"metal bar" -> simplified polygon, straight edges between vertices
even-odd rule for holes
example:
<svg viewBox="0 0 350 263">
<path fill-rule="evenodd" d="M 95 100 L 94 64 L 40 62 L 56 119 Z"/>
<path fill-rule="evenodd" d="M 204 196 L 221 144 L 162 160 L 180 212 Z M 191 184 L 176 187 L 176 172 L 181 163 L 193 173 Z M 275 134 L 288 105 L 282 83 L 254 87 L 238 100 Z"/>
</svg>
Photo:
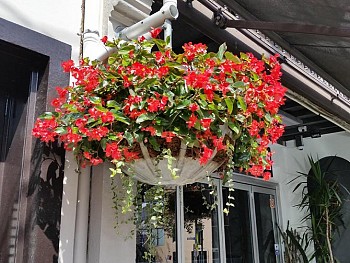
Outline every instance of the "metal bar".
<svg viewBox="0 0 350 263">
<path fill-rule="evenodd" d="M 184 240 L 185 242 L 184 235 L 184 230 L 185 232 L 184 223 L 184 215 L 183 194 L 183 186 L 177 186 L 176 189 L 176 237 L 177 261 L 179 263 L 185 263 L 184 246 Z"/>
<path fill-rule="evenodd" d="M 330 36 L 346 37 L 350 37 L 350 28 L 342 27 L 332 27 L 323 25 L 305 24 L 296 23 L 274 22 L 257 21 L 237 20 L 227 20 L 225 27 L 239 28 L 250 29 L 265 30 L 279 32 L 288 32 L 295 33 L 312 34 Z"/>
<path fill-rule="evenodd" d="M 223 191 L 222 180 L 215 180 L 215 182 L 218 188 L 217 193 L 218 191 L 218 197 L 217 195 L 218 201 L 217 205 L 218 217 L 218 222 L 219 240 L 219 244 L 220 262 L 222 263 L 226 263 L 226 256 L 225 237 L 224 217 L 224 215 L 222 211 L 224 205 L 223 204 Z"/>
</svg>

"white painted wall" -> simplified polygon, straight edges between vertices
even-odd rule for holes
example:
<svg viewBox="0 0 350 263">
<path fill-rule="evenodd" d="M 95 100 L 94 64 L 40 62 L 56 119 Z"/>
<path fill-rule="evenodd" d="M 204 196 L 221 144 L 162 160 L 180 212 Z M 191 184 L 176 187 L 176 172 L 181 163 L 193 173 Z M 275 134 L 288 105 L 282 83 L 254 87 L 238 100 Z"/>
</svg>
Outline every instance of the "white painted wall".
<svg viewBox="0 0 350 263">
<path fill-rule="evenodd" d="M 33 30 L 68 44 L 72 46 L 73 58 L 78 58 L 80 37 L 77 35 L 80 31 L 81 11 L 81 0 L 62 0 L 58 1 L 52 0 L 37 0 L 33 1 L 29 0 L 0 0 L 0 17 L 4 19 Z"/>
<path fill-rule="evenodd" d="M 350 160 L 350 134 L 346 132 L 342 132 L 322 136 L 319 138 L 308 138 L 304 139 L 304 147 L 302 151 L 296 148 L 293 141 L 288 142 L 287 146 L 273 145 L 271 150 L 275 152 L 273 157 L 274 163 L 273 169 L 274 175 L 272 182 L 276 182 L 280 184 L 281 207 L 283 219 L 283 224 L 285 227 L 289 219 L 292 227 L 299 226 L 302 214 L 298 209 L 293 206 L 300 202 L 300 193 L 293 193 L 292 191 L 296 185 L 302 178 L 290 184 L 288 184 L 292 179 L 298 176 L 298 172 L 308 173 L 310 169 L 307 159 L 309 155 L 316 159 L 320 159 L 327 156 L 336 156 L 341 157 L 347 160 Z"/>
<path fill-rule="evenodd" d="M 302 226 L 305 226 L 305 223 L 301 223 L 302 219 L 305 215 L 305 212 L 294 206 L 301 202 L 302 195 L 301 192 L 302 188 L 295 192 L 292 191 L 298 183 L 302 181 L 306 181 L 304 177 L 301 177 L 289 184 L 290 181 L 299 176 L 298 172 L 308 173 L 311 167 L 308 163 L 308 156 L 312 156 L 316 160 L 328 156 L 338 156 L 350 161 L 350 133 L 346 132 L 341 132 L 339 133 L 324 135 L 319 138 L 308 138 L 303 140 L 304 144 L 303 150 L 299 150 L 295 145 L 294 141 L 287 142 L 287 146 L 273 145 L 271 150 L 275 152 L 273 157 L 274 163 L 273 167 L 274 177 L 270 180 L 279 184 L 280 209 L 282 216 L 282 226 L 285 230 L 288 220 L 292 229 L 297 229 Z M 309 251 L 310 254 L 311 247 Z"/>
<path fill-rule="evenodd" d="M 110 172 L 108 164 L 104 164 L 97 167 L 94 167 L 93 172 L 91 188 L 90 226 L 89 231 L 88 258 L 88 263 L 105 262 L 111 263 L 118 262 L 134 262 L 136 257 L 136 238 L 129 233 L 135 228 L 133 224 L 120 223 L 119 227 L 115 228 L 116 224 L 115 210 L 113 207 L 111 185 Z M 118 218 L 119 222 L 125 221 L 130 215 L 124 215 L 119 211 Z M 117 184 L 121 184 L 120 180 L 116 175 L 115 179 Z"/>
</svg>

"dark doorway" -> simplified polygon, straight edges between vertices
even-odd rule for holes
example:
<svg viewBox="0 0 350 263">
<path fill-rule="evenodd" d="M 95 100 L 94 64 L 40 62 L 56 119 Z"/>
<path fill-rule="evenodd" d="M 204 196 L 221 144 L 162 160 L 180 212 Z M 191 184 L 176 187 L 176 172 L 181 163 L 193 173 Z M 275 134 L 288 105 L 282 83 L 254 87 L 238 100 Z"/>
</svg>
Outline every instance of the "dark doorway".
<svg viewBox="0 0 350 263">
<path fill-rule="evenodd" d="M 47 58 L 35 53 L 1 41 L 0 46 L 0 65 L 0 213 L 1 217 L 0 232 L 0 262 L 15 262 L 17 250 L 18 242 L 19 223 L 21 219 L 19 213 L 20 209 L 21 189 L 26 174 L 29 173 L 30 159 L 31 152 L 27 150 L 31 148 L 28 144 L 32 143 L 31 136 L 31 131 L 33 124 L 33 114 L 35 110 L 36 96 L 40 75 L 44 67 L 47 63 Z"/>
<path fill-rule="evenodd" d="M 71 58 L 71 46 L 57 40 L 11 22 L 0 18 L 0 163 L 0 263 L 17 262 L 15 263 L 58 262 L 58 257 L 61 211 L 64 163 L 65 159 L 63 148 L 55 142 L 48 147 L 46 147 L 32 136 L 31 132 L 36 117 L 50 107 L 49 103 L 56 94 L 54 87 L 69 85 L 69 74 L 63 72 L 60 66 L 62 62 Z"/>
</svg>

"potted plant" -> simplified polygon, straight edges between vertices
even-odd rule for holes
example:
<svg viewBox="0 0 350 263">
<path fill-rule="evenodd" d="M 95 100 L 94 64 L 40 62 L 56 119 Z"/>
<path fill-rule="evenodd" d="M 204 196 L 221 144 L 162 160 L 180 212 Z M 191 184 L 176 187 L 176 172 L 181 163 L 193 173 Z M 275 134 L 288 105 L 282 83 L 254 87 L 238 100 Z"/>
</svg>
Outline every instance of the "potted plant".
<svg viewBox="0 0 350 263">
<path fill-rule="evenodd" d="M 109 162 L 115 167 L 111 169 L 112 176 L 121 176 L 126 193 L 122 201 L 123 211 L 131 211 L 137 194 L 134 185 L 134 178 L 156 186 L 155 197 L 158 202 L 163 192 L 160 187 L 167 184 L 185 184 L 197 181 L 219 168 L 223 173 L 223 180 L 232 181 L 232 170 L 236 168 L 255 176 L 260 176 L 267 180 L 270 176 L 271 159 L 266 147 L 271 143 L 275 143 L 284 130 L 278 110 L 284 102 L 285 88 L 280 84 L 281 68 L 276 56 L 259 60 L 251 54 L 242 53 L 238 56 L 226 51 L 225 44 L 221 45 L 217 53 L 207 52 L 207 47 L 203 44 L 184 43 L 182 54 L 176 54 L 168 47 L 167 42 L 159 39 L 125 41 L 118 39 L 111 41 L 104 40 L 105 44 L 117 50 L 105 62 L 83 60 L 76 66 L 72 60 L 62 63 L 64 71 L 71 73 L 75 80 L 69 87 L 57 87 L 58 97 L 52 101 L 53 111 L 45 113 L 38 118 L 32 134 L 46 143 L 57 139 L 63 142 L 66 150 L 73 151 L 77 161 L 81 167 Z M 162 218 L 159 214 L 155 218 Z"/>
</svg>

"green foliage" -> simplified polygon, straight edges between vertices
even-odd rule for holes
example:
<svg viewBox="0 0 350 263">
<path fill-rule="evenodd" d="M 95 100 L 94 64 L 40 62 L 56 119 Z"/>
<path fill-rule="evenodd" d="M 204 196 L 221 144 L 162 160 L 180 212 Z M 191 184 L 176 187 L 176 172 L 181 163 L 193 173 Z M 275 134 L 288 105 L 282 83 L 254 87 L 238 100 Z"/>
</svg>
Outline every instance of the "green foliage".
<svg viewBox="0 0 350 263">
<path fill-rule="evenodd" d="M 301 235 L 294 229 L 289 227 L 289 220 L 287 226 L 287 227 L 284 233 L 279 227 L 279 230 L 283 239 L 284 244 L 285 248 L 285 253 L 284 255 L 285 263 L 305 263 L 309 262 L 306 252 L 307 248 L 309 247 L 310 241 L 309 236 L 308 238 L 308 233 L 303 233 L 305 234 Z"/>
<path fill-rule="evenodd" d="M 321 169 L 320 163 L 309 156 L 308 159 L 311 169 L 309 174 L 299 172 L 300 176 L 307 177 L 307 182 L 301 182 L 294 188 L 294 192 L 301 188 L 302 192 L 302 199 L 298 206 L 301 209 L 305 209 L 308 213 L 303 220 L 307 221 L 311 224 L 308 230 L 310 240 L 312 240 L 314 244 L 314 254 L 311 256 L 318 262 L 336 262 L 332 249 L 332 241 L 342 219 L 341 209 L 342 201 L 340 195 L 339 182 L 330 180 L 326 177 L 331 173 L 329 170 L 329 166 L 325 169 Z"/>
</svg>

